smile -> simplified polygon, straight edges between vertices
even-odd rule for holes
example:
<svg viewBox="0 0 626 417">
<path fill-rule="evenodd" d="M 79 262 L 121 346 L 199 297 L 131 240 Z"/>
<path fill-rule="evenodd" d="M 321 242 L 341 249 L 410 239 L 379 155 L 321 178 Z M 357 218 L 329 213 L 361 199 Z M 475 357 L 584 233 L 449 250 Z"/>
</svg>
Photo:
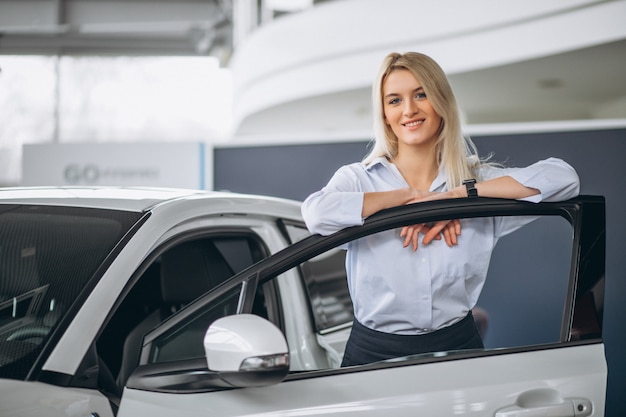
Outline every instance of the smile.
<svg viewBox="0 0 626 417">
<path fill-rule="evenodd" d="M 419 120 L 415 121 L 412 121 L 402 124 L 403 126 L 408 127 L 412 127 L 417 126 L 425 122 L 423 121 L 425 120 Z"/>
</svg>

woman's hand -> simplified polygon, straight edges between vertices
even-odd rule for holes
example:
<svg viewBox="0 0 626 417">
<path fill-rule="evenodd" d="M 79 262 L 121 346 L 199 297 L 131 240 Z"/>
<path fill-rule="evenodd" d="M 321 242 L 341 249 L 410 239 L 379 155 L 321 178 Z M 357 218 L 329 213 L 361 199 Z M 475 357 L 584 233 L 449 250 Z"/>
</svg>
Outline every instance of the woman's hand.
<svg viewBox="0 0 626 417">
<path fill-rule="evenodd" d="M 434 240 L 441 240 L 442 235 L 449 248 L 458 244 L 458 237 L 461 233 L 460 221 L 457 219 L 452 220 L 446 220 L 437 222 L 433 224 L 422 224 L 406 226 L 401 229 L 400 236 L 405 238 L 403 243 L 403 247 L 412 246 L 413 251 L 416 251 L 419 245 L 419 233 L 423 233 L 422 245 L 427 245 Z M 461 197 L 465 187 L 459 187 L 459 189 L 455 189 L 445 192 L 416 192 L 410 203 L 429 201 Z"/>
<path fill-rule="evenodd" d="M 461 233 L 460 221 L 457 218 L 452 220 L 447 220 L 439 221 L 433 224 L 421 224 L 402 227 L 400 236 L 405 238 L 403 243 L 403 247 L 412 246 L 413 251 L 417 251 L 419 244 L 419 233 L 423 233 L 422 245 L 427 245 L 433 241 L 431 240 L 441 240 L 442 234 L 446 243 L 450 247 L 454 246 L 458 244 L 458 237 Z"/>
</svg>

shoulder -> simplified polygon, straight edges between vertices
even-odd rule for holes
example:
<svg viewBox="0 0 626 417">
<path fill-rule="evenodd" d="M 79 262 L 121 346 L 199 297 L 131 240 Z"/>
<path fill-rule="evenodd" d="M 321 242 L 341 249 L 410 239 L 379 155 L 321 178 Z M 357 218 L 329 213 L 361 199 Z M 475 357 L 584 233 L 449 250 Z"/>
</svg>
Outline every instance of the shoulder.
<svg viewBox="0 0 626 417">
<path fill-rule="evenodd" d="M 535 162 L 529 165 L 518 167 L 520 166 L 505 166 L 501 164 L 488 162 L 489 163 L 481 163 L 478 169 L 479 176 L 483 179 L 489 179 L 507 175 L 511 175 L 515 173 L 524 173 L 528 176 L 535 175 L 540 173 L 561 172 L 571 172 L 575 173 L 573 167 L 560 158 L 550 157 Z"/>
<path fill-rule="evenodd" d="M 360 175 L 365 172 L 365 168 L 363 164 L 359 162 L 353 162 L 355 163 L 350 163 L 342 166 L 337 169 L 334 175 L 335 177 L 340 176 L 347 176 L 352 177 Z"/>
</svg>

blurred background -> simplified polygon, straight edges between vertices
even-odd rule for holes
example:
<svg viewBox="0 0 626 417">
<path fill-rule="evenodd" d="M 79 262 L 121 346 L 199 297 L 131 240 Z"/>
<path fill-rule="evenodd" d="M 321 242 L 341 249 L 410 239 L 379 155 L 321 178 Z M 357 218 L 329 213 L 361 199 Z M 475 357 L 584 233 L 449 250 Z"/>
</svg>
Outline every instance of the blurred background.
<svg viewBox="0 0 626 417">
<path fill-rule="evenodd" d="M 442 0 L 435 2 L 395 0 L 0 0 L 0 186 L 21 185 L 22 176 L 22 148 L 26 144 L 174 142 L 187 141 L 220 144 L 294 143 L 371 138 L 370 85 L 381 59 L 389 52 L 415 50 L 432 55 L 448 73 L 470 131 L 482 132 L 496 125 L 553 121 L 592 122 L 592 126 L 623 126 L 626 115 L 626 5 L 625 1 L 563 0 L 498 1 L 494 0 Z"/>
<path fill-rule="evenodd" d="M 609 374 L 606 415 L 620 415 L 626 403 L 626 361 L 623 354 L 626 338 L 622 321 L 626 316 L 626 259 L 624 255 L 626 167 L 623 161 L 626 150 L 626 0 L 470 0 L 0 0 L 0 187 L 28 185 L 161 185 L 251 192 L 300 199 L 322 186 L 339 165 L 361 159 L 372 136 L 371 84 L 382 58 L 390 52 L 420 51 L 433 57 L 448 74 L 462 111 L 467 133 L 475 137 L 480 150 L 494 151 L 500 162 L 523 165 L 548 156 L 560 156 L 575 166 L 581 177 L 582 193 L 604 195 L 607 200 L 607 274 L 604 329 Z"/>
</svg>

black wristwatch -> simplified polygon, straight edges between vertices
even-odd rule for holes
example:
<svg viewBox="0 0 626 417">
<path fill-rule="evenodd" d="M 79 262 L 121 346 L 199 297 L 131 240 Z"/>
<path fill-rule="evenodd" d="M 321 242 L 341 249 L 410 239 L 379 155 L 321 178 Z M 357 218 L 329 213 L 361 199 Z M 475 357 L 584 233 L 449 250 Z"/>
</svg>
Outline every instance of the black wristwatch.
<svg viewBox="0 0 626 417">
<path fill-rule="evenodd" d="M 476 188 L 475 189 L 476 180 L 474 179 L 467 179 L 469 180 L 464 180 L 463 183 L 466 187 L 467 193 L 468 198 L 477 198 L 478 196 L 478 192 Z"/>
</svg>

